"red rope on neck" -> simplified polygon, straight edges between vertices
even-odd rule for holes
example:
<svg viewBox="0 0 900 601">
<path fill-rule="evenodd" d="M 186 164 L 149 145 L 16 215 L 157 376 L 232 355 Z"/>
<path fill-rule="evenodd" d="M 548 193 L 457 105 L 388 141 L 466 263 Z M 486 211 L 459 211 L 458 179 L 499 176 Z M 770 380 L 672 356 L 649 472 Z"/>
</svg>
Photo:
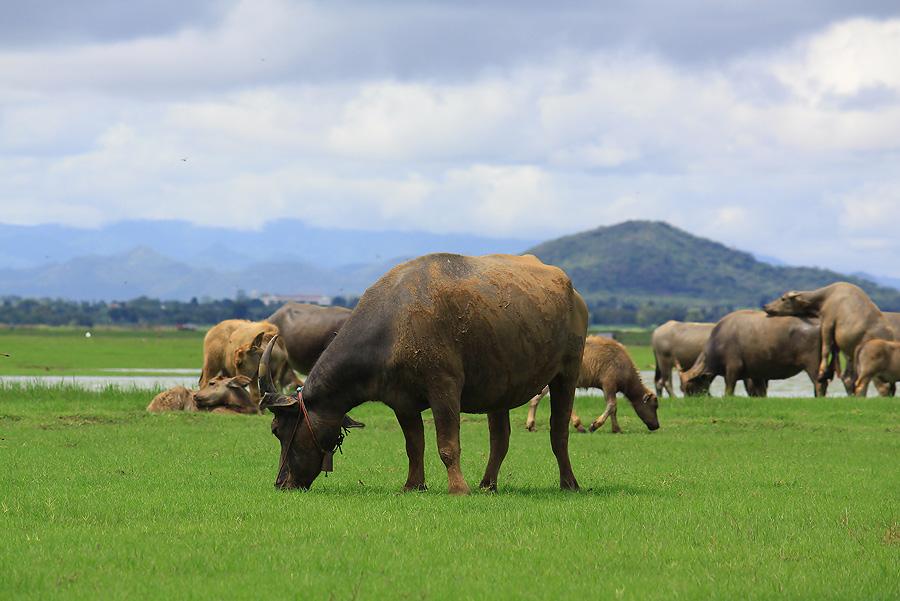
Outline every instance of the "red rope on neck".
<svg viewBox="0 0 900 601">
<path fill-rule="evenodd" d="M 302 396 L 302 386 L 297 391 L 299 403 L 302 411 L 298 413 L 298 417 L 293 429 L 287 446 L 281 458 L 276 478 L 276 483 L 280 478 L 286 462 L 302 416 L 305 420 L 317 448 L 324 458 L 325 453 L 319 444 L 311 425 L 305 405 Z"/>
</svg>

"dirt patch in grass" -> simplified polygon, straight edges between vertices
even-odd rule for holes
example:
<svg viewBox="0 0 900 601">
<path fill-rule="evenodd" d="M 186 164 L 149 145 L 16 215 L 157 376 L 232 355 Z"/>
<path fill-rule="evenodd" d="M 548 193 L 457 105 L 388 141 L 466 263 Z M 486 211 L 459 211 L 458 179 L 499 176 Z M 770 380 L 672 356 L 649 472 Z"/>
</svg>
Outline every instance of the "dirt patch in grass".
<svg viewBox="0 0 900 601">
<path fill-rule="evenodd" d="M 57 429 L 102 424 L 112 424 L 119 423 L 123 420 L 107 416 L 76 414 L 72 415 L 59 415 L 55 421 L 43 423 L 37 427 L 42 430 Z"/>
</svg>

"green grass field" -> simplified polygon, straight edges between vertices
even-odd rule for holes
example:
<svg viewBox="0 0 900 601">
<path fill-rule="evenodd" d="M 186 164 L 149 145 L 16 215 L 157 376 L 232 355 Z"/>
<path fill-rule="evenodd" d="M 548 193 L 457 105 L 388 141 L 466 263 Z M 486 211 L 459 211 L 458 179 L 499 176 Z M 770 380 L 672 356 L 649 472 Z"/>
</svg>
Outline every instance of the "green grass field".
<svg viewBox="0 0 900 601">
<path fill-rule="evenodd" d="M 114 369 L 118 375 L 139 374 L 143 370 L 154 370 L 157 375 L 165 375 L 179 369 L 196 369 L 198 377 L 202 367 L 204 331 L 182 331 L 171 329 L 147 330 L 132 330 L 101 328 L 66 328 L 21 327 L 13 329 L 0 329 L 0 352 L 10 356 L 0 356 L 0 375 L 67 375 L 84 376 L 111 375 L 109 370 Z M 84 336 L 90 330 L 91 337 Z"/>
<path fill-rule="evenodd" d="M 581 493 L 561 493 L 548 435 L 548 403 L 539 407 L 537 433 L 523 430 L 527 408 L 514 409 L 510 452 L 502 468 L 498 492 L 450 498 L 430 421 L 426 457 L 427 493 L 397 494 L 407 477 L 403 438 L 395 418 L 385 406 L 369 402 L 351 413 L 368 427 L 350 432 L 330 477 L 319 476 L 310 491 L 276 491 L 273 486 L 279 451 L 268 417 L 173 413 L 149 415 L 144 410 L 154 392 L 116 389 L 88 391 L 66 385 L 47 387 L 0 384 L 0 599 L 242 599 L 246 598 L 383 599 L 900 599 L 900 407 L 894 398 L 662 398 L 659 431 L 647 432 L 625 400 L 619 404 L 623 435 L 611 435 L 608 426 L 592 435 L 570 435 L 570 451 Z M 486 416 L 466 415 L 462 425 L 463 471 L 472 487 L 483 475 L 489 444 Z M 585 421 L 603 412 L 599 397 L 578 397 L 577 408 Z M 71 362 L 71 369 L 104 365 L 87 345 Z M 159 351 L 161 367 L 189 367 L 171 351 Z M 33 346 L 44 345 L 47 337 L 34 336 Z M 79 345 L 84 333 L 68 337 Z"/>
<path fill-rule="evenodd" d="M 274 490 L 278 448 L 266 417 L 145 413 L 150 392 L 7 386 L 0 390 L 0 587 L 2 599 L 190 598 L 201 599 L 298 596 L 327 599 L 543 599 L 550 598 L 669 599 L 897 599 L 900 594 L 900 416 L 895 399 L 665 399 L 660 411 L 662 429 L 650 434 L 626 405 L 620 410 L 624 434 L 571 435 L 570 450 L 582 493 L 559 492 L 557 470 L 549 448 L 546 407 L 539 414 L 539 433 L 524 431 L 525 409 L 514 410 L 511 449 L 502 469 L 499 493 L 457 498 L 446 495 L 446 473 L 436 454 L 432 425 L 426 465 L 429 492 L 396 495 L 405 480 L 406 461 L 400 427 L 384 405 L 366 404 L 352 413 L 369 425 L 350 434 L 332 476 L 319 478 L 309 492 Z M 489 447 L 485 416 L 466 416 L 462 429 L 464 472 L 471 486 L 480 480 Z M 585 396 L 577 402 L 582 415 L 598 415 L 601 400 Z"/>
<path fill-rule="evenodd" d="M 173 374 L 173 370 L 196 369 L 199 376 L 203 357 L 203 340 L 206 330 L 182 331 L 170 329 L 144 330 L 26 327 L 12 329 L 0 329 L 0 353 L 10 354 L 9 358 L 0 355 L 0 375 L 64 375 L 87 376 L 110 375 L 109 369 L 116 369 L 117 373 L 125 375 L 143 373 L 137 370 L 153 370 L 160 375 Z M 653 369 L 655 363 L 650 346 L 628 344 L 627 348 L 640 370 Z M 84 335 L 88 331 L 92 332 L 89 338 Z"/>
</svg>

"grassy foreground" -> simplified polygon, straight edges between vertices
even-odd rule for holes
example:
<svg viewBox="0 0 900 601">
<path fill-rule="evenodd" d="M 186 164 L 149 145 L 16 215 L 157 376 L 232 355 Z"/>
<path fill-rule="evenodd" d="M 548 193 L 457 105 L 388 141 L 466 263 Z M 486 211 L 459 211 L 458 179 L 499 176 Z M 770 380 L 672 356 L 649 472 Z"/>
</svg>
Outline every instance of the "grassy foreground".
<svg viewBox="0 0 900 601">
<path fill-rule="evenodd" d="M 663 399 L 660 430 L 649 434 L 624 400 L 619 413 L 625 434 L 571 435 L 570 450 L 582 493 L 561 493 L 547 435 L 548 406 L 539 408 L 539 433 L 524 431 L 525 408 L 514 411 L 511 449 L 501 471 L 500 492 L 453 499 L 446 494 L 446 473 L 437 456 L 431 423 L 426 459 L 427 492 L 398 495 L 407 473 L 403 437 L 393 415 L 381 404 L 366 404 L 352 413 L 368 427 L 351 432 L 331 476 L 318 478 L 309 493 L 273 489 L 279 446 L 269 432 L 270 418 L 197 414 L 147 414 L 144 409 L 153 393 L 111 389 L 96 393 L 66 386 L 46 387 L 0 387 L 0 599 L 233 599 L 241 598 L 382 599 L 896 599 L 900 597 L 900 414 L 896 398 L 756 399 L 745 398 Z M 466 416 L 462 428 L 463 470 L 471 486 L 479 481 L 487 459 L 488 435 L 485 416 Z M 583 419 L 600 414 L 600 399 L 585 396 L 577 402 Z"/>
</svg>

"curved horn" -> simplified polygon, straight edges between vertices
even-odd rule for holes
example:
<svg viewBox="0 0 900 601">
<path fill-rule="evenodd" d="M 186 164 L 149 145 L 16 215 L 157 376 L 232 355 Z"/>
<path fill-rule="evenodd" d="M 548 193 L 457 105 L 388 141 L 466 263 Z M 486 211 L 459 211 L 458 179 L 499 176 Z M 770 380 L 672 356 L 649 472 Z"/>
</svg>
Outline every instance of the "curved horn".
<svg viewBox="0 0 900 601">
<path fill-rule="evenodd" d="M 273 347 L 278 337 L 277 333 L 268 343 L 260 360 L 258 374 L 261 386 L 261 387 L 265 393 L 277 393 L 269 368 L 269 362 Z"/>
</svg>

